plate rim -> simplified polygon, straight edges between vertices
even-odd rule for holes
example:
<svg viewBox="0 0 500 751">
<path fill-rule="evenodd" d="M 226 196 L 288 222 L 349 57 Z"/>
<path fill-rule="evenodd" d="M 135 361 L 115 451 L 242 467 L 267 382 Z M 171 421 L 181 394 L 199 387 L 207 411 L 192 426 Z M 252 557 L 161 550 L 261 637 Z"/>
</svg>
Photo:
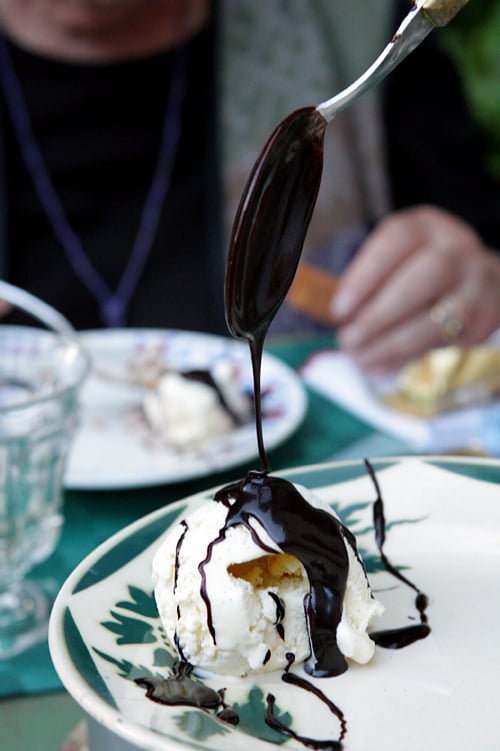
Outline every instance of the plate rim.
<svg viewBox="0 0 500 751">
<path fill-rule="evenodd" d="M 63 621 L 74 586 L 95 560 L 147 524 L 156 520 L 169 511 L 175 511 L 199 498 L 212 494 L 221 485 L 216 485 L 167 504 L 139 518 L 116 532 L 91 551 L 75 568 L 64 582 L 55 600 L 50 616 L 48 640 L 51 659 L 65 689 L 82 708 L 96 721 L 113 733 L 147 751 L 166 751 L 168 743 L 172 751 L 185 751 L 190 748 L 205 749 L 203 745 L 181 743 L 169 736 L 157 734 L 153 729 L 128 720 L 120 712 L 109 705 L 94 691 L 77 671 L 63 635 Z M 373 458 L 369 461 L 376 466 L 381 464 L 387 467 L 409 461 L 413 463 L 432 463 L 492 467 L 498 469 L 500 482 L 500 459 L 492 457 L 477 457 L 454 455 L 430 454 L 426 455 L 405 455 Z M 290 479 L 304 473 L 326 471 L 364 464 L 364 459 L 345 460 L 316 463 L 279 470 L 275 473 Z M 261 740 L 262 744 L 269 743 Z"/>
</svg>

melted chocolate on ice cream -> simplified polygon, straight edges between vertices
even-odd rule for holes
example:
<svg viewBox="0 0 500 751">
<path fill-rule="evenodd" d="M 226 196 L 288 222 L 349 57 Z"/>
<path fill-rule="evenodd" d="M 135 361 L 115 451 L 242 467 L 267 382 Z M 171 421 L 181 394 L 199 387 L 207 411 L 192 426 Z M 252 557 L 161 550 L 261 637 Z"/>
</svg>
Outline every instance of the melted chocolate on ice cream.
<svg viewBox="0 0 500 751">
<path fill-rule="evenodd" d="M 260 539 L 258 530 L 252 520 L 258 521 L 280 550 L 297 558 L 303 564 L 311 587 L 304 604 L 310 637 L 311 656 L 305 665 L 306 672 L 317 677 L 338 675 L 347 669 L 347 664 L 337 644 L 336 631 L 342 615 L 343 602 L 349 568 L 345 539 L 347 531 L 338 519 L 325 510 L 316 508 L 307 502 L 295 487 L 284 479 L 268 475 L 261 471 L 250 471 L 244 480 L 232 484 L 218 491 L 215 496 L 215 501 L 223 502 L 228 508 L 225 523 L 218 537 L 210 543 L 205 560 L 199 566 L 202 579 L 202 596 L 206 604 L 209 629 L 216 644 L 216 634 L 212 623 L 210 602 L 205 583 L 204 568 L 211 559 L 213 547 L 224 540 L 228 529 L 236 525 L 246 526 L 255 543 L 266 552 L 277 552 Z"/>
<path fill-rule="evenodd" d="M 342 525 L 328 512 L 311 507 L 290 482 L 268 475 L 269 463 L 263 442 L 260 375 L 264 340 L 269 326 L 282 303 L 293 280 L 320 185 L 323 161 L 323 145 L 326 121 L 313 106 L 295 111 L 280 123 L 269 139 L 253 169 L 241 199 L 233 227 L 225 279 L 225 303 L 227 323 L 232 335 L 249 341 L 252 362 L 257 440 L 263 472 L 250 471 L 244 480 L 224 488 L 216 494 L 215 500 L 223 502 L 229 508 L 224 526 L 218 538 L 210 544 L 205 560 L 199 565 L 202 582 L 202 596 L 206 604 L 208 627 L 215 643 L 216 638 L 205 580 L 204 568 L 211 558 L 213 546 L 222 541 L 231 526 L 238 524 L 246 526 L 255 542 L 267 550 L 251 523 L 252 518 L 259 522 L 282 551 L 293 555 L 301 561 L 309 578 L 310 590 L 305 603 L 312 654 L 304 668 L 314 676 L 338 675 L 347 669 L 347 664 L 337 645 L 336 628 L 340 621 L 349 566 Z"/>
<path fill-rule="evenodd" d="M 290 482 L 253 470 L 244 479 L 218 491 L 214 500 L 223 504 L 228 510 L 225 523 L 217 538 L 209 544 L 205 558 L 199 566 L 202 596 L 206 604 L 209 628 L 215 643 L 217 638 L 212 622 L 211 605 L 206 586 L 204 568 L 210 561 L 214 545 L 224 540 L 228 528 L 238 524 L 246 526 L 256 544 L 268 552 L 277 552 L 262 541 L 252 520 L 258 521 L 281 550 L 298 558 L 303 564 L 310 580 L 311 590 L 304 603 L 310 633 L 311 655 L 304 668 L 312 675 L 319 677 L 341 674 L 348 666 L 336 643 L 336 629 L 341 616 L 348 566 L 344 537 L 357 556 L 356 539 L 344 525 L 329 513 L 311 506 Z M 182 660 L 175 665 L 173 676 L 163 679 L 150 677 L 137 679 L 136 683 L 145 688 L 150 699 L 159 703 L 171 705 L 189 705 L 206 711 L 215 710 L 222 721 L 235 725 L 239 720 L 237 712 L 223 701 L 223 691 L 214 691 L 190 677 L 192 667 L 184 658 L 180 645 L 175 643 Z M 389 561 L 383 550 L 386 534 L 386 526 L 383 502 L 375 472 L 370 462 L 364 461 L 375 487 L 377 495 L 373 508 L 375 536 L 381 559 L 386 570 L 416 592 L 416 606 L 422 622 L 397 629 L 375 632 L 370 635 L 378 646 L 395 649 L 406 646 L 430 634 L 426 615 L 427 597 Z M 339 739 L 315 739 L 299 735 L 291 728 L 283 724 L 274 712 L 275 699 L 271 693 L 267 695 L 266 723 L 277 731 L 294 738 L 308 748 L 325 751 L 340 751 L 347 731 L 347 723 L 343 713 L 317 686 L 299 675 L 289 672 L 295 655 L 287 653 L 288 664 L 282 676 L 283 681 L 315 695 L 340 721 Z M 184 528 L 177 542 L 174 579 L 177 583 L 179 553 L 189 526 L 183 521 Z M 276 627 L 280 627 L 284 616 L 283 605 L 277 596 L 273 596 L 276 606 Z"/>
</svg>

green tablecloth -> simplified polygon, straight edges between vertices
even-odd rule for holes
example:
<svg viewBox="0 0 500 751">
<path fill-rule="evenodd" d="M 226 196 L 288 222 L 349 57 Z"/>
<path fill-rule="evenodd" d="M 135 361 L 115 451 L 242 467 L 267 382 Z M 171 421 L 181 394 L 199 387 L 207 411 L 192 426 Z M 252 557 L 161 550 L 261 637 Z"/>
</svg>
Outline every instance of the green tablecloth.
<svg viewBox="0 0 500 751">
<path fill-rule="evenodd" d="M 247 467 L 240 467 L 191 482 L 140 489 L 95 492 L 67 491 L 65 501 L 65 524 L 59 545 L 51 558 L 32 572 L 32 578 L 44 581 L 45 585 L 56 591 L 79 562 L 98 545 L 114 533 L 136 519 L 157 508 L 191 494 L 238 478 Z M 322 462 L 373 432 L 368 426 L 311 391 L 307 391 L 309 402 L 304 422 L 293 436 L 269 455 L 272 470 Z M 20 656 L 0 663 L 0 697 L 34 694 L 61 688 L 61 684 L 53 668 L 46 643 L 42 643 L 30 649 Z M 313 351 L 332 345 L 331 337 L 276 342 L 267 349 L 297 369 Z"/>
</svg>

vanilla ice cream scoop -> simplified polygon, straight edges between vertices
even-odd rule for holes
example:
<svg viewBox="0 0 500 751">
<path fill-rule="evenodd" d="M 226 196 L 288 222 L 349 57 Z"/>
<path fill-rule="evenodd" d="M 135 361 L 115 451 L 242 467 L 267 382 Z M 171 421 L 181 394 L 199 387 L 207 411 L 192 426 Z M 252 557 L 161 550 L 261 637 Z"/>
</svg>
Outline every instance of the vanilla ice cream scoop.
<svg viewBox="0 0 500 751">
<path fill-rule="evenodd" d="M 167 635 L 183 660 L 202 670 L 238 676 L 285 668 L 293 654 L 296 662 L 306 661 L 306 671 L 315 676 L 340 674 L 347 668 L 346 657 L 365 664 L 372 658 L 375 645 L 366 632 L 371 619 L 382 612 L 383 607 L 372 595 L 364 567 L 357 551 L 354 538 L 330 508 L 316 495 L 302 487 L 260 472 L 250 472 L 244 480 L 224 488 L 173 528 L 159 548 L 153 560 L 153 582 L 159 613 Z"/>
<path fill-rule="evenodd" d="M 197 370 L 182 372 L 167 371 L 158 378 L 156 386 L 145 394 L 143 401 L 144 414 L 154 432 L 167 444 L 181 450 L 189 450 L 199 448 L 205 441 L 228 433 L 249 420 L 252 415 L 251 402 L 247 394 L 243 392 L 234 371 L 234 364 L 226 360 L 220 360 L 209 370 Z"/>
</svg>

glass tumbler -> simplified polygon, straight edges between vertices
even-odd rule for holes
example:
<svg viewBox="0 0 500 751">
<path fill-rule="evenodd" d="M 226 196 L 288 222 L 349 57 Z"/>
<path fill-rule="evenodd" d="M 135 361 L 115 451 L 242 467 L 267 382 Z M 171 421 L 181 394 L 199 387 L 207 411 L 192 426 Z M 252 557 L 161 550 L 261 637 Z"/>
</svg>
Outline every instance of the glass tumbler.
<svg viewBox="0 0 500 751">
<path fill-rule="evenodd" d="M 29 325 L 16 325 L 0 321 L 0 659 L 13 656 L 45 637 L 50 606 L 49 598 L 35 583 L 25 578 L 32 567 L 48 558 L 56 547 L 63 523 L 63 483 L 66 459 L 79 417 L 79 390 L 89 371 L 89 359 L 68 322 L 54 310 L 41 301 L 16 287 L 0 281 L 0 298 L 11 304 L 13 313 L 29 321 Z"/>
</svg>

